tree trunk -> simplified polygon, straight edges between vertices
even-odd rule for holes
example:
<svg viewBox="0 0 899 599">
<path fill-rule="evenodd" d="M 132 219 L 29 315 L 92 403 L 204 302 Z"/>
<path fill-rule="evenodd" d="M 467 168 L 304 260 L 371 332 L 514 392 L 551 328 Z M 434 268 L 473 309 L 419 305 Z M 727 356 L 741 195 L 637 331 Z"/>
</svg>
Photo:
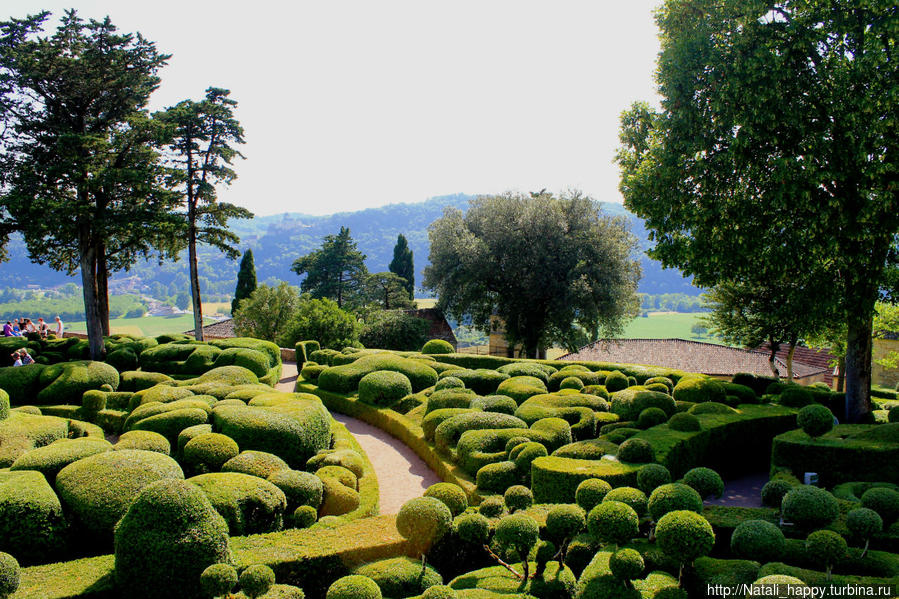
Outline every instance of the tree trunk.
<svg viewBox="0 0 899 599">
<path fill-rule="evenodd" d="M 837 382 L 837 386 L 836 391 L 841 393 L 844 392 L 845 378 L 845 357 L 840 357 L 838 361 Z"/>
<path fill-rule="evenodd" d="M 105 244 L 101 243 L 97 247 L 96 252 L 97 266 L 96 270 L 99 317 L 101 322 L 102 332 L 104 336 L 110 335 L 109 312 L 108 273 L 106 259 Z"/>
<path fill-rule="evenodd" d="M 89 346 L 89 356 L 91 360 L 102 360 L 104 356 L 103 334 L 99 308 L 96 272 L 97 262 L 95 246 L 89 243 L 81 243 L 80 267 L 81 271 L 86 324 Z"/>
<path fill-rule="evenodd" d="M 869 311 L 859 310 L 850 314 L 848 321 L 848 331 L 845 361 L 846 410 L 844 422 L 857 423 L 864 420 L 872 408 L 870 403 L 873 317 Z"/>
<path fill-rule="evenodd" d="M 776 342 L 772 339 L 769 339 L 769 347 L 770 351 L 768 360 L 770 369 L 773 375 L 776 379 L 780 379 L 780 374 L 776 366 L 775 360 L 777 351 L 779 350 L 780 344 Z"/>
<path fill-rule="evenodd" d="M 204 341 L 201 297 L 198 276 L 198 269 L 196 247 L 196 239 L 195 228 L 191 225 L 189 236 L 189 247 L 190 283 L 195 330 L 195 339 L 199 341 Z"/>
<path fill-rule="evenodd" d="M 788 381 L 792 382 L 794 380 L 793 367 L 793 359 L 796 346 L 797 340 L 795 337 L 791 339 L 787 356 L 786 365 L 787 363 L 787 375 Z"/>
</svg>

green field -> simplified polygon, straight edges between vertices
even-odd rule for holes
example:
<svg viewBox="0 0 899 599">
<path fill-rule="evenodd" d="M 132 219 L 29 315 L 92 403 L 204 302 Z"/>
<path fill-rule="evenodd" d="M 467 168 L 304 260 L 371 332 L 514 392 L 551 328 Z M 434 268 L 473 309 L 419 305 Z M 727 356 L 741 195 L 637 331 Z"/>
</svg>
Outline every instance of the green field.
<svg viewBox="0 0 899 599">
<path fill-rule="evenodd" d="M 716 338 L 710 336 L 698 337 L 691 331 L 691 327 L 698 322 L 703 315 L 702 313 L 660 313 L 651 313 L 646 317 L 636 317 L 626 328 L 621 338 L 640 339 L 680 338 L 714 343 L 719 342 Z"/>
<path fill-rule="evenodd" d="M 183 314 L 175 316 L 148 316 L 136 318 L 122 318 L 110 320 L 110 331 L 114 334 L 124 334 L 154 337 L 166 333 L 180 333 L 194 328 L 193 314 Z M 66 330 L 72 332 L 86 332 L 86 325 L 84 321 L 66 323 Z M 207 324 L 215 321 L 209 319 L 204 319 Z"/>
</svg>

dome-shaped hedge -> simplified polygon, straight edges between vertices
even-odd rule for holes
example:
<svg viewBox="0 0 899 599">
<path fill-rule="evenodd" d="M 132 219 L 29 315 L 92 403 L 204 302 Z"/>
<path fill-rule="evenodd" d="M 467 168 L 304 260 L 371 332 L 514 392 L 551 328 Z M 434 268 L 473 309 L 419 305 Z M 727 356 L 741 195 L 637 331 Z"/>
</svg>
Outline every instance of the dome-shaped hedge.
<svg viewBox="0 0 899 599">
<path fill-rule="evenodd" d="M 113 449 L 118 451 L 128 449 L 136 449 L 150 451 L 154 451 L 165 455 L 169 455 L 171 451 L 171 444 L 165 437 L 158 433 L 152 431 L 140 430 L 132 430 L 122 434 L 119 438 Z"/>
<path fill-rule="evenodd" d="M 735 556 L 742 559 L 749 559 L 758 561 L 762 563 L 777 561 L 781 559 L 786 547 L 786 541 L 783 533 L 775 524 L 761 520 L 748 520 L 740 523 L 733 532 L 731 539 L 731 549 Z"/>
<path fill-rule="evenodd" d="M 506 506 L 510 512 L 514 512 L 530 508 L 533 503 L 533 494 L 530 488 L 522 485 L 515 485 L 508 488 L 505 492 L 503 498 Z"/>
<path fill-rule="evenodd" d="M 326 595 L 326 599 L 382 599 L 382 594 L 379 587 L 372 579 L 365 576 L 357 575 L 349 575 L 341 578 L 335 581 L 329 588 Z"/>
<path fill-rule="evenodd" d="M 883 527 L 883 520 L 877 512 L 871 509 L 862 507 L 849 511 L 846 517 L 846 525 L 852 535 L 864 539 L 868 539 L 869 537 L 882 531 Z"/>
<path fill-rule="evenodd" d="M 248 450 L 250 451 L 244 451 L 224 463 L 221 468 L 221 472 L 238 472 L 262 478 L 266 478 L 280 471 L 290 470 L 290 466 L 285 461 L 273 454 L 265 452 Z"/>
<path fill-rule="evenodd" d="M 18 589 L 20 582 L 20 571 L 18 562 L 13 556 L 7 553 L 0 552 L 0 597 L 5 598 L 10 596 Z"/>
<path fill-rule="evenodd" d="M 808 557 L 820 567 L 827 569 L 828 577 L 832 566 L 838 563 L 847 557 L 848 553 L 848 547 L 844 538 L 838 533 L 828 530 L 818 530 L 809 534 L 806 540 L 806 553 Z"/>
<path fill-rule="evenodd" d="M 187 442 L 183 450 L 183 461 L 192 471 L 202 473 L 220 471 L 226 462 L 239 455 L 240 451 L 236 442 L 228 436 L 217 433 L 205 433 L 197 436 Z"/>
<path fill-rule="evenodd" d="M 649 407 L 640 412 L 637 421 L 638 428 L 647 429 L 662 424 L 668 421 L 668 416 L 662 408 L 654 407 Z"/>
<path fill-rule="evenodd" d="M 658 520 L 655 531 L 657 545 L 667 555 L 682 563 L 690 563 L 697 558 L 708 554 L 714 545 L 715 534 L 711 525 L 703 516 L 692 511 L 680 510 L 667 513 Z"/>
<path fill-rule="evenodd" d="M 436 570 L 429 566 L 423 568 L 420 560 L 407 557 L 395 557 L 367 563 L 354 569 L 353 574 L 365 576 L 372 579 L 379 587 L 383 596 L 388 597 L 408 597 L 420 595 L 428 588 L 442 583 L 442 578 Z"/>
<path fill-rule="evenodd" d="M 456 517 L 453 522 L 453 528 L 460 539 L 466 542 L 481 545 L 486 544 L 489 538 L 490 530 L 490 523 L 486 516 L 479 513 L 465 513 Z"/>
<path fill-rule="evenodd" d="M 724 386 L 718 381 L 714 379 L 694 376 L 689 376 L 681 379 L 674 388 L 672 393 L 675 400 L 680 401 L 685 401 L 694 403 L 713 402 L 723 403 L 726 398 L 726 391 Z"/>
<path fill-rule="evenodd" d="M 630 506 L 639 516 L 645 514 L 647 509 L 647 498 L 645 494 L 638 489 L 631 487 L 617 487 L 608 492 L 603 499 L 603 502 L 607 502 L 612 501 L 624 503 Z"/>
<path fill-rule="evenodd" d="M 702 467 L 697 467 L 686 472 L 683 478 L 683 482 L 696 490 L 703 499 L 711 496 L 720 497 L 724 491 L 724 483 L 719 474 L 710 468 Z"/>
<path fill-rule="evenodd" d="M 455 590 L 448 586 L 441 585 L 437 585 L 428 588 L 422 595 L 422 599 L 456 599 L 458 596 Z"/>
<path fill-rule="evenodd" d="M 816 403 L 804 407 L 797 413 L 797 423 L 802 430 L 811 437 L 815 438 L 828 432 L 834 427 L 834 419 L 833 415 L 829 409 L 822 405 Z"/>
<path fill-rule="evenodd" d="M 455 352 L 455 350 L 451 343 L 442 339 L 431 339 L 424 344 L 421 350 L 421 353 L 426 354 L 451 354 Z"/>
<path fill-rule="evenodd" d="M 881 487 L 873 487 L 864 492 L 861 497 L 861 506 L 873 510 L 879 514 L 883 520 L 885 526 L 889 526 L 899 518 L 899 492 L 893 489 Z"/>
<path fill-rule="evenodd" d="M 229 527 L 229 533 L 234 536 L 272 532 L 282 529 L 287 502 L 283 492 L 267 480 L 241 473 L 227 472 L 218 472 L 199 475 L 191 478 L 186 481 L 197 485 L 206 494 L 213 506 L 225 519 Z"/>
<path fill-rule="evenodd" d="M 672 479 L 670 472 L 666 467 L 660 464 L 650 463 L 641 467 L 637 474 L 637 487 L 646 494 L 650 494 L 659 486 L 670 483 Z"/>
<path fill-rule="evenodd" d="M 623 545 L 639 534 L 639 516 L 629 505 L 619 502 L 608 502 L 604 501 L 589 511 L 587 518 L 587 528 L 590 533 L 603 542 Z"/>
<path fill-rule="evenodd" d="M 95 454 L 68 465 L 59 472 L 56 479 L 56 490 L 61 500 L 71 513 L 89 533 L 100 536 L 111 534 L 116 524 L 142 489 L 152 483 L 167 479 L 183 479 L 184 475 L 179 465 L 170 457 L 160 453 L 141 450 L 123 450 Z"/>
<path fill-rule="evenodd" d="M 298 529 L 304 529 L 310 527 L 317 521 L 318 517 L 317 509 L 307 505 L 301 505 L 293 511 L 290 520 L 290 525 Z"/>
<path fill-rule="evenodd" d="M 640 438 L 631 438 L 624 441 L 619 447 L 617 455 L 619 461 L 630 463 L 644 463 L 653 462 L 655 458 L 652 446 L 648 441 Z"/>
<path fill-rule="evenodd" d="M 579 391 L 583 389 L 584 385 L 583 381 L 579 378 L 572 376 L 570 376 L 563 379 L 560 383 L 559 388 L 562 389 L 574 389 Z"/>
<path fill-rule="evenodd" d="M 629 548 L 619 550 L 612 554 L 609 560 L 609 568 L 613 575 L 624 580 L 631 580 L 640 578 L 645 567 L 643 558 L 640 553 L 633 549 Z"/>
<path fill-rule="evenodd" d="M 199 595 L 201 575 L 206 568 L 215 563 L 229 563 L 231 559 L 227 524 L 215 510 L 205 495 L 198 487 L 181 480 L 162 480 L 147 486 L 130 505 L 115 529 L 115 576 L 117 585 L 133 597 L 148 598 L 166 597 L 187 598 Z"/>
<path fill-rule="evenodd" d="M 553 506 L 547 514 L 546 519 L 546 534 L 549 539 L 556 543 L 560 544 L 565 540 L 573 537 L 583 531 L 586 526 L 586 515 L 583 509 L 578 506 L 563 504 Z"/>
<path fill-rule="evenodd" d="M 491 496 L 484 499 L 478 507 L 478 512 L 488 518 L 496 518 L 503 514 L 505 510 L 505 505 L 502 497 Z"/>
<path fill-rule="evenodd" d="M 208 597 L 222 597 L 230 594 L 233 589 L 238 583 L 238 573 L 232 565 L 225 563 L 217 563 L 206 568 L 202 573 L 200 579 L 200 585 L 204 595 Z"/>
<path fill-rule="evenodd" d="M 682 483 L 668 483 L 657 487 L 651 494 L 648 501 L 648 510 L 653 519 L 657 521 L 669 512 L 686 510 L 701 513 L 703 509 L 703 501 L 699 494 L 691 487 Z"/>
<path fill-rule="evenodd" d="M 331 516 L 340 516 L 351 512 L 358 508 L 361 502 L 361 497 L 359 492 L 346 486 L 336 479 L 329 477 L 323 477 L 322 479 L 323 496 L 319 511 L 320 517 Z"/>
<path fill-rule="evenodd" d="M 389 406 L 406 396 L 412 393 L 412 386 L 408 377 L 401 373 L 392 371 L 376 371 L 366 375 L 359 381 L 358 390 L 359 400 L 370 405 L 381 406 Z"/>
<path fill-rule="evenodd" d="M 789 491 L 793 489 L 794 485 L 784 480 L 775 479 L 769 481 L 762 487 L 761 494 L 761 501 L 764 506 L 780 508 L 782 504 L 783 498 Z"/>
<path fill-rule="evenodd" d="M 431 497 L 419 497 L 407 501 L 400 509 L 396 518 L 396 526 L 401 535 L 405 538 L 421 552 L 425 552 L 430 545 L 438 540 L 452 527 L 452 515 L 448 507 L 438 499 Z"/>
<path fill-rule="evenodd" d="M 685 432 L 693 432 L 701 430 L 701 423 L 696 415 L 684 412 L 678 412 L 671 416 L 668 421 L 669 428 L 676 431 Z"/>
<path fill-rule="evenodd" d="M 612 393 L 628 388 L 628 380 L 626 375 L 616 370 L 607 375 L 604 384 L 608 392 Z"/>
<path fill-rule="evenodd" d="M 453 518 L 464 512 L 468 506 L 468 498 L 464 490 L 457 485 L 450 483 L 443 482 L 433 484 L 422 494 L 426 497 L 433 497 L 444 503 L 450 510 Z"/>
<path fill-rule="evenodd" d="M 534 546 L 539 538 L 539 525 L 533 518 L 524 514 L 512 514 L 502 518 L 496 526 L 495 537 L 496 541 L 502 546 L 518 550 L 521 559 L 526 559 L 526 555 L 520 555 Z"/>
<path fill-rule="evenodd" d="M 275 573 L 270 567 L 263 564 L 256 564 L 248 567 L 240 574 L 239 581 L 242 590 L 246 595 L 252 599 L 264 595 L 276 583 Z"/>
<path fill-rule="evenodd" d="M 464 389 L 465 386 L 463 381 L 456 377 L 452 376 L 448 376 L 438 380 L 434 387 L 434 390 L 437 391 L 445 389 Z"/>
<path fill-rule="evenodd" d="M 292 511 L 300 506 L 310 506 L 317 510 L 322 503 L 323 493 L 323 486 L 322 479 L 312 473 L 292 470 L 284 470 L 271 474 L 267 479 L 286 495 L 288 510 Z"/>
<path fill-rule="evenodd" d="M 791 489 L 783 498 L 781 508 L 784 518 L 801 528 L 809 529 L 824 527 L 839 516 L 839 504 L 832 494 L 822 489 L 811 486 L 802 486 Z"/>
<path fill-rule="evenodd" d="M 575 497 L 576 503 L 587 512 L 590 512 L 595 506 L 600 504 L 607 493 L 613 489 L 607 481 L 597 478 L 583 480 L 576 488 Z"/>
</svg>

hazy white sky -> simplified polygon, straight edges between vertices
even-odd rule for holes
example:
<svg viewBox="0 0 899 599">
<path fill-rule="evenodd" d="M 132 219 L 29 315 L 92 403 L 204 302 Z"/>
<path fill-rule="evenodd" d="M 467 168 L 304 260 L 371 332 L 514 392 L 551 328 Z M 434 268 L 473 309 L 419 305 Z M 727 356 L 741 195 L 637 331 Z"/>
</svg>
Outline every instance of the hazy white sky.
<svg viewBox="0 0 899 599">
<path fill-rule="evenodd" d="M 187 98 L 199 99 L 210 85 L 231 89 L 246 133 L 245 160 L 237 163 L 238 181 L 220 192 L 220 199 L 242 205 L 260 215 L 290 211 L 323 214 L 424 199 L 450 193 L 497 193 L 501 191 L 580 188 L 599 200 L 620 202 L 617 167 L 613 164 L 619 113 L 635 100 L 657 101 L 652 75 L 659 46 L 652 11 L 659 0 L 545 0 L 458 0 L 450 3 L 421 0 L 258 2 L 171 0 L 18 0 L 4 4 L 2 18 L 75 7 L 83 17 L 109 17 L 123 31 L 139 31 L 172 57 L 151 104 L 157 110 Z"/>
</svg>

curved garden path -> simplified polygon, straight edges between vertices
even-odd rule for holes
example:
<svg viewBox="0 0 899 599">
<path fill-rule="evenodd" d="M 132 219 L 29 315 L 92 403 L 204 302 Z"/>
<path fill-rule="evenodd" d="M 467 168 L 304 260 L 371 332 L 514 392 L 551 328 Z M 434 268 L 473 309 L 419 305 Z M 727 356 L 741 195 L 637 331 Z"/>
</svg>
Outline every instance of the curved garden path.
<svg viewBox="0 0 899 599">
<path fill-rule="evenodd" d="M 383 431 L 362 421 L 333 411 L 332 416 L 347 427 L 367 454 L 375 470 L 380 490 L 380 514 L 395 514 L 406 501 L 416 497 L 420 497 L 427 487 L 442 480 L 415 453 L 402 442 Z M 296 363 L 284 361 L 281 379 L 276 387 L 280 391 L 293 392 L 298 373 Z"/>
</svg>

